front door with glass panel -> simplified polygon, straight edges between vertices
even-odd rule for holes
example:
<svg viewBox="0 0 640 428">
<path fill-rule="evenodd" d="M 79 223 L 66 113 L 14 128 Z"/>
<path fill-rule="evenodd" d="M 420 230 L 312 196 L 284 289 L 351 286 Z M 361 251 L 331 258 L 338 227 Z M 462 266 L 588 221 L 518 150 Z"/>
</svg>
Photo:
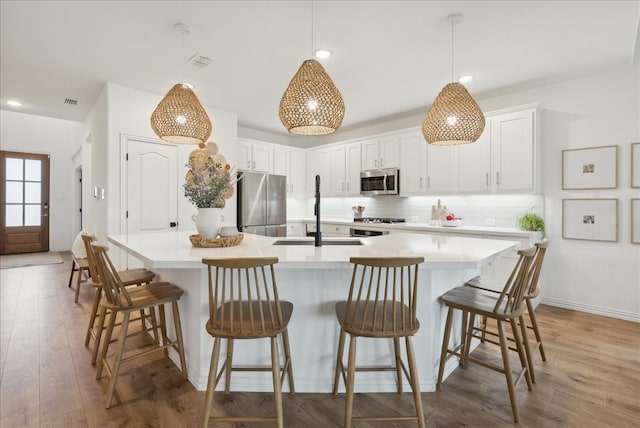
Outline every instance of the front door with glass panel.
<svg viewBox="0 0 640 428">
<path fill-rule="evenodd" d="M 1 151 L 0 156 L 0 175 L 2 182 L 0 190 L 0 199 L 2 206 L 0 213 L 0 254 L 8 254 L 49 251 L 49 155 L 44 155 Z"/>
</svg>

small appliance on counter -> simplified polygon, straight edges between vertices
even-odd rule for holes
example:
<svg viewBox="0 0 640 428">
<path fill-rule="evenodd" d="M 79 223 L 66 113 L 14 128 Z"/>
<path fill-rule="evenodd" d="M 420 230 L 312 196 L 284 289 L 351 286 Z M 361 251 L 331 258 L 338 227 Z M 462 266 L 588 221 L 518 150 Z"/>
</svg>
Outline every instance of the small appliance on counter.
<svg viewBox="0 0 640 428">
<path fill-rule="evenodd" d="M 357 219 L 361 219 L 362 217 L 362 213 L 365 209 L 365 207 L 363 206 L 353 206 L 352 209 L 354 213 L 354 221 Z"/>
</svg>

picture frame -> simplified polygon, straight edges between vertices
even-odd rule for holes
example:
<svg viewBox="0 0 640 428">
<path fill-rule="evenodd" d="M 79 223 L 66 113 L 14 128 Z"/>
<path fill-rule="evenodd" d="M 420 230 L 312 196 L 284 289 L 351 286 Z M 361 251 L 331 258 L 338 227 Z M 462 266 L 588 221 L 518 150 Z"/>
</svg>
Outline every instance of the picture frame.
<svg viewBox="0 0 640 428">
<path fill-rule="evenodd" d="M 631 199 L 630 207 L 631 215 L 631 244 L 640 244 L 640 199 Z"/>
<path fill-rule="evenodd" d="M 568 239 L 598 241 L 614 242 L 618 242 L 618 199 L 562 199 L 562 239 Z"/>
<path fill-rule="evenodd" d="M 618 187 L 617 177 L 618 149 L 616 145 L 588 148 L 562 150 L 562 189 L 567 190 L 590 189 L 614 189 Z"/>
<path fill-rule="evenodd" d="M 631 161 L 631 188 L 640 188 L 640 142 L 638 143 L 632 143 L 631 146 L 631 157 L 630 155 Z"/>
</svg>

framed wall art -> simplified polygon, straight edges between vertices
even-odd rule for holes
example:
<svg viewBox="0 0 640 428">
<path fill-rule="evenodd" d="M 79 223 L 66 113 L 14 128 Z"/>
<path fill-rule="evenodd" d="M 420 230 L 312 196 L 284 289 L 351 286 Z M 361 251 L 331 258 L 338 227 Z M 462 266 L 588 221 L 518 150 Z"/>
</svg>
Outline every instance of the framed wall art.
<svg viewBox="0 0 640 428">
<path fill-rule="evenodd" d="M 563 239 L 571 239 L 616 242 L 618 239 L 618 199 L 562 199 L 562 235 Z"/>
<path fill-rule="evenodd" d="M 636 244 L 640 244 L 640 199 L 631 199 L 631 243 Z"/>
<path fill-rule="evenodd" d="M 566 190 L 583 189 L 612 189 L 617 188 L 617 169 L 618 149 L 617 145 L 610 146 L 565 150 L 562 151 L 562 189 Z"/>
<path fill-rule="evenodd" d="M 640 188 L 640 143 L 632 143 L 631 146 L 631 188 Z"/>
</svg>

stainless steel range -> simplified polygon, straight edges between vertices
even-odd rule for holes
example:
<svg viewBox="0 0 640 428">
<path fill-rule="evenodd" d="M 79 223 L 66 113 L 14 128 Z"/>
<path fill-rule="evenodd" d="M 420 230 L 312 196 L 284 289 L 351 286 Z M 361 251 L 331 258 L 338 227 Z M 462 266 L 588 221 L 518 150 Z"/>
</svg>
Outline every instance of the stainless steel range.
<svg viewBox="0 0 640 428">
<path fill-rule="evenodd" d="M 364 217 L 362 218 L 358 218 L 354 219 L 354 222 L 371 223 L 383 223 L 387 224 L 400 223 L 404 223 L 406 220 L 403 218 L 394 218 L 372 217 Z"/>
<path fill-rule="evenodd" d="M 372 224 L 385 224 L 402 223 L 406 220 L 402 218 L 393 218 L 371 217 L 366 217 L 362 218 L 358 218 L 353 221 L 357 223 Z M 374 236 L 385 235 L 389 233 L 388 231 L 376 230 L 370 230 L 357 228 L 353 227 L 355 228 L 350 228 L 350 236 L 363 236 L 361 237 Z"/>
</svg>

